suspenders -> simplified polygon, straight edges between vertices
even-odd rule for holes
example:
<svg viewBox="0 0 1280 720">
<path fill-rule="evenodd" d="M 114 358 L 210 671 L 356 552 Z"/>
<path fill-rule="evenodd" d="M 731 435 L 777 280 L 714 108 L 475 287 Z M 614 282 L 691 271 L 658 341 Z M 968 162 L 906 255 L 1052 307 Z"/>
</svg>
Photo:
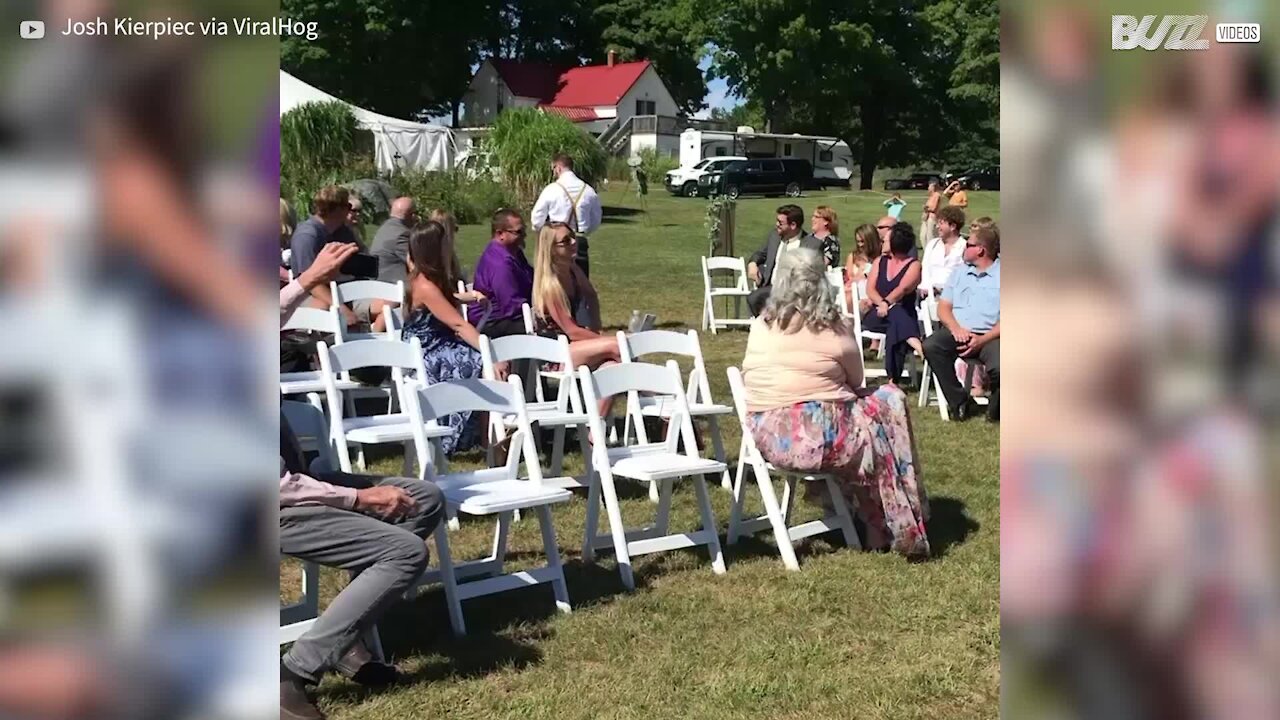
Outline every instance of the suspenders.
<svg viewBox="0 0 1280 720">
<path fill-rule="evenodd" d="M 570 201 L 571 205 L 570 213 L 566 223 L 573 229 L 575 233 L 580 232 L 580 226 L 577 215 L 577 207 L 587 188 L 585 181 L 576 198 L 570 195 L 567 189 L 557 181 L 556 184 Z"/>
</svg>

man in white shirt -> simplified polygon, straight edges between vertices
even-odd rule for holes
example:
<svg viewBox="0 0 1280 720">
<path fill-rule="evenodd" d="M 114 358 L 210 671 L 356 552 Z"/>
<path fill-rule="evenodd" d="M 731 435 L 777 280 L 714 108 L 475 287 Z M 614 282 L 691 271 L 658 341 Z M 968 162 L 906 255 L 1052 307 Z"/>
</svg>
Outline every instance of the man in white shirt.
<svg viewBox="0 0 1280 720">
<path fill-rule="evenodd" d="M 922 279 L 919 287 L 921 295 L 925 295 L 932 288 L 937 296 L 946 285 L 954 269 L 964 264 L 964 243 L 959 231 L 965 224 L 964 211 L 957 207 L 948 205 L 937 211 L 935 221 L 938 236 L 926 242 L 922 262 Z"/>
<path fill-rule="evenodd" d="M 556 180 L 544 189 L 536 202 L 531 215 L 531 223 L 536 233 L 548 222 L 564 222 L 575 231 L 577 239 L 577 254 L 575 260 L 584 273 L 589 276 L 588 237 L 600 224 L 602 219 L 602 209 L 599 197 L 595 190 L 573 172 L 573 159 L 566 154 L 560 153 L 553 158 L 552 171 Z"/>
</svg>

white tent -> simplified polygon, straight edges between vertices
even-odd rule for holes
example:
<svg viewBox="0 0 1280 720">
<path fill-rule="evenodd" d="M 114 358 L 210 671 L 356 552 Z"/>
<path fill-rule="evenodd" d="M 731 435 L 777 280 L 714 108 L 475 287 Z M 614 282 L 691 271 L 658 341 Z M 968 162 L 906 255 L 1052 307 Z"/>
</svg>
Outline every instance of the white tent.
<svg viewBox="0 0 1280 720">
<path fill-rule="evenodd" d="M 393 172 L 407 167 L 435 171 L 452 169 L 455 158 L 455 145 L 452 131 L 447 127 L 398 119 L 376 113 L 345 102 L 306 83 L 281 70 L 280 75 L 280 115 L 295 107 L 310 102 L 341 102 L 350 108 L 359 126 L 372 132 L 375 139 L 375 160 L 378 170 Z"/>
</svg>

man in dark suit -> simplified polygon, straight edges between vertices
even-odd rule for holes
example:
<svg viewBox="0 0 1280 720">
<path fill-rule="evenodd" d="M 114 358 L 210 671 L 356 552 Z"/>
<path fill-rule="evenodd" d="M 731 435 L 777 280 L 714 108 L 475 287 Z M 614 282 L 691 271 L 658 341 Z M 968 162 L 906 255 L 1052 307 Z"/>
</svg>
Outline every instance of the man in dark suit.
<svg viewBox="0 0 1280 720">
<path fill-rule="evenodd" d="M 748 259 L 747 275 L 758 285 L 748 296 L 747 301 L 753 315 L 758 316 L 762 311 L 771 292 L 771 277 L 780 253 L 802 247 L 821 252 L 821 240 L 803 230 L 804 212 L 799 206 L 788 204 L 777 208 L 775 229 L 769 233 L 763 247 Z"/>
</svg>

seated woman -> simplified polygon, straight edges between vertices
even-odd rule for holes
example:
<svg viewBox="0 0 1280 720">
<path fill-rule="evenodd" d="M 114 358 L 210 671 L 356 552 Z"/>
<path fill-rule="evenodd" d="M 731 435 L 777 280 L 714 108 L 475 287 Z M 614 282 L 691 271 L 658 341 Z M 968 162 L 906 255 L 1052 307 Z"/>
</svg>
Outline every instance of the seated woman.
<svg viewBox="0 0 1280 720">
<path fill-rule="evenodd" d="M 456 262 L 447 230 L 438 222 L 429 221 L 418 226 L 411 232 L 408 245 L 409 278 L 406 286 L 404 340 L 416 336 L 422 344 L 427 385 L 449 380 L 480 378 L 482 372 L 479 333 L 459 312 L 453 298 L 456 282 L 451 270 Z M 438 421 L 454 430 L 452 435 L 442 438 L 441 445 L 446 455 L 469 449 L 480 443 L 486 419 L 471 417 L 471 413 L 456 413 Z M 506 364 L 497 368 L 500 379 L 506 373 Z"/>
<path fill-rule="evenodd" d="M 840 242 L 838 236 L 839 228 L 838 215 L 830 206 L 821 205 L 816 207 L 811 218 L 811 233 L 821 241 L 821 246 L 825 261 L 828 268 L 834 268 L 838 267 L 840 251 Z"/>
<path fill-rule="evenodd" d="M 870 306 L 870 302 L 866 297 L 866 280 L 872 265 L 872 260 L 881 256 L 881 240 L 874 224 L 864 223 L 854 230 L 854 247 L 847 257 L 844 268 L 844 280 L 847 306 L 864 315 Z M 855 308 L 855 297 L 859 306 Z"/>
<path fill-rule="evenodd" d="M 919 357 L 923 355 L 919 324 L 916 313 L 915 294 L 922 274 L 920 262 L 908 254 L 915 246 L 916 238 L 910 224 L 901 221 L 892 228 L 889 239 L 889 253 L 876 259 L 867 280 L 867 295 L 872 305 L 862 316 L 862 330 L 885 333 L 884 347 L 885 367 L 890 382 L 896 382 L 904 366 L 905 346 L 910 346 Z"/>
<path fill-rule="evenodd" d="M 620 354 L 616 338 L 600 334 L 598 318 L 593 328 L 582 327 L 575 318 L 581 317 L 583 308 L 595 300 L 596 292 L 586 275 L 574 261 L 576 253 L 576 238 L 572 230 L 564 223 L 549 223 L 540 230 L 535 257 L 532 299 L 536 334 L 553 338 L 564 334 L 570 342 L 570 353 L 575 367 L 587 367 L 594 370 L 605 364 L 620 362 Z M 602 400 L 601 415 L 607 414 L 609 403 Z"/>
<path fill-rule="evenodd" d="M 865 527 L 865 546 L 871 549 L 890 549 L 911 557 L 926 557 L 930 552 L 925 526 L 928 515 L 928 502 L 916 468 L 905 393 L 891 383 L 871 391 L 864 388 L 861 354 L 848 324 L 842 317 L 833 292 L 827 291 L 822 256 L 812 250 L 800 249 L 787 252 L 775 269 L 773 291 L 764 311 L 751 325 L 743 366 L 748 412 L 747 428 L 767 461 L 793 470 L 832 472 Z"/>
</svg>

